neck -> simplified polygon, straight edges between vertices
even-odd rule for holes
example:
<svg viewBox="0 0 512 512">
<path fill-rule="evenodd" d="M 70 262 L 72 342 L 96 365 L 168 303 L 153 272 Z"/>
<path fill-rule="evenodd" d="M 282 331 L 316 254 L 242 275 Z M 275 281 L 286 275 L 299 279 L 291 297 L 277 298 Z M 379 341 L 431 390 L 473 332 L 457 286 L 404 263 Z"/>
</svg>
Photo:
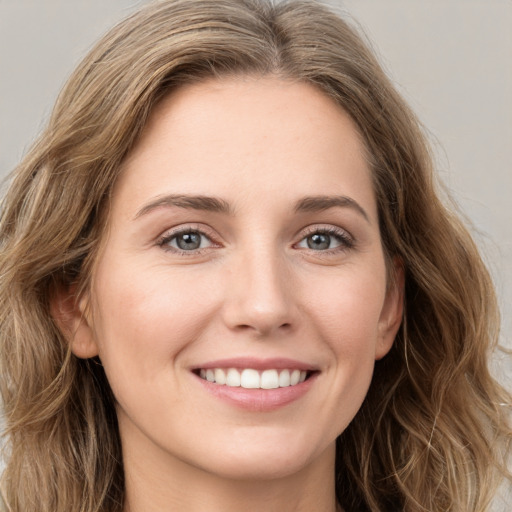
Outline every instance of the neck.
<svg viewBox="0 0 512 512">
<path fill-rule="evenodd" d="M 262 512 L 338 512 L 335 496 L 334 469 L 334 447 L 330 447 L 328 451 L 320 457 L 293 474 L 269 478 L 234 479 L 213 474 L 176 459 L 162 461 L 160 457 L 154 458 L 146 448 L 142 454 L 123 446 L 123 457 L 125 469 L 126 495 L 125 506 L 122 512 L 206 512 Z"/>
</svg>

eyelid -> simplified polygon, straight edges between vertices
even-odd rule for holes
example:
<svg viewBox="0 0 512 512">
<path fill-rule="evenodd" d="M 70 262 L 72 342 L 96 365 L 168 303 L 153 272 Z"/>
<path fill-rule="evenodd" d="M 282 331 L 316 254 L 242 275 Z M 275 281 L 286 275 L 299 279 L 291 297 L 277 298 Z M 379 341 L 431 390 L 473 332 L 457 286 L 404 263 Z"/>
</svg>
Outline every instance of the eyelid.
<svg viewBox="0 0 512 512">
<path fill-rule="evenodd" d="M 221 244 L 217 241 L 218 237 L 212 229 L 205 225 L 195 224 L 182 224 L 166 230 L 156 238 L 156 245 L 160 247 L 166 251 L 178 254 L 192 255 L 196 255 L 208 250 L 212 247 L 221 247 Z M 169 241 L 178 236 L 187 233 L 197 233 L 207 238 L 211 242 L 211 246 L 201 249 L 186 251 L 166 245 Z"/>
<path fill-rule="evenodd" d="M 308 226 L 301 231 L 298 236 L 299 240 L 293 245 L 295 246 L 309 236 L 319 233 L 321 234 L 325 234 L 336 237 L 341 241 L 341 245 L 338 247 L 321 251 L 314 251 L 316 252 L 326 254 L 345 251 L 354 248 L 356 244 L 355 238 L 347 230 L 335 225 L 318 224 Z"/>
<path fill-rule="evenodd" d="M 156 238 L 156 245 L 171 253 L 182 254 L 189 256 L 200 254 L 213 248 L 219 248 L 223 245 L 220 241 L 217 232 L 206 225 L 197 223 L 182 224 L 168 229 Z M 297 241 L 293 245 L 294 248 L 308 236 L 319 233 L 336 237 L 340 242 L 340 246 L 330 249 L 315 251 L 319 254 L 328 255 L 332 253 L 338 253 L 346 251 L 355 247 L 356 241 L 354 237 L 347 230 L 335 225 L 325 224 L 313 224 L 302 229 L 296 237 Z M 194 250 L 187 251 L 165 245 L 171 240 L 181 234 L 191 233 L 190 232 L 198 233 L 208 239 L 211 243 L 210 247 L 201 248 Z"/>
</svg>

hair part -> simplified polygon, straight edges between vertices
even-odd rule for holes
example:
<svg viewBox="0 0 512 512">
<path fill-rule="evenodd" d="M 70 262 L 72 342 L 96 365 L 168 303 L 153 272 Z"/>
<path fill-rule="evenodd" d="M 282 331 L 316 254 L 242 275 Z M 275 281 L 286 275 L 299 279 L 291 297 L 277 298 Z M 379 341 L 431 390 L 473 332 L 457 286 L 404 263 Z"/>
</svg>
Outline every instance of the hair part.
<svg viewBox="0 0 512 512">
<path fill-rule="evenodd" d="M 77 297 L 87 289 L 108 216 L 109 198 L 123 162 L 138 139 L 155 105 L 176 88 L 209 78 L 269 74 L 313 84 L 345 110 L 355 122 L 367 148 L 378 208 L 381 234 L 388 262 L 399 257 L 406 274 L 404 321 L 391 352 L 376 364 L 374 379 L 361 410 L 339 438 L 336 467 L 338 500 L 347 510 L 420 512 L 430 510 L 485 511 L 505 469 L 511 441 L 510 396 L 491 376 L 488 369 L 488 354 L 496 347 L 499 323 L 493 286 L 472 239 L 457 217 L 442 205 L 434 178 L 431 155 L 418 121 L 388 80 L 372 53 L 350 25 L 313 0 L 278 2 L 250 0 L 164 0 L 148 5 L 107 33 L 73 73 L 57 102 L 46 130 L 17 169 L 3 203 L 0 224 L 2 251 L 0 258 L 0 387 L 4 404 L 7 438 L 3 493 L 10 512 L 41 511 L 121 512 L 124 496 L 122 457 L 113 397 L 99 359 L 77 359 L 51 317 L 50 300 L 58 288 L 76 287 Z"/>
</svg>

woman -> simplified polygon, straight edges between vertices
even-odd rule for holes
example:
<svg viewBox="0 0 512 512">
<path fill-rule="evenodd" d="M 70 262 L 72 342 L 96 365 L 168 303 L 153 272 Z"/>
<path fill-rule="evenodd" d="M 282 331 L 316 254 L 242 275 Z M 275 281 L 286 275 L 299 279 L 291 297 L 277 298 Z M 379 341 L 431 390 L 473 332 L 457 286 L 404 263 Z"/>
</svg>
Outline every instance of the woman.
<svg viewBox="0 0 512 512">
<path fill-rule="evenodd" d="M 46 131 L 16 172 L 2 208 L 1 305 L 2 385 L 8 445 L 2 492 L 9 511 L 280 510 L 364 511 L 486 510 L 506 467 L 510 440 L 509 397 L 491 377 L 487 367 L 489 351 L 495 346 L 498 321 L 492 284 L 468 232 L 438 199 L 429 152 L 417 122 L 360 39 L 346 23 L 315 3 L 298 1 L 274 5 L 252 0 L 169 0 L 147 6 L 106 35 L 73 74 L 58 101 Z"/>
</svg>

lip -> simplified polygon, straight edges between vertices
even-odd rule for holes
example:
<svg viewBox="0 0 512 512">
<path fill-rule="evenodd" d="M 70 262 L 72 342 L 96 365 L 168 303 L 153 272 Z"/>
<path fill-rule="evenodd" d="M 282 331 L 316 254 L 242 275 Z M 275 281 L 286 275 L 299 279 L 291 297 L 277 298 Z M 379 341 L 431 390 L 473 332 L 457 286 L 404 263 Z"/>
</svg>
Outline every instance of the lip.
<svg viewBox="0 0 512 512">
<path fill-rule="evenodd" d="M 314 365 L 300 361 L 288 358 L 270 358 L 264 359 L 249 357 L 236 357 L 238 358 L 220 359 L 203 363 L 198 365 L 193 368 L 194 370 L 203 369 L 226 368 L 238 368 L 236 369 L 250 368 L 255 370 L 262 371 L 269 369 L 275 369 L 279 370 L 290 369 L 298 369 L 312 372 L 316 372 L 320 369 Z"/>
<path fill-rule="evenodd" d="M 318 368 L 316 366 L 292 359 L 282 358 L 263 359 L 245 357 L 241 358 L 221 359 L 201 364 L 191 370 L 192 374 L 203 389 L 214 397 L 234 407 L 253 412 L 271 412 L 284 407 L 298 400 L 306 394 L 314 384 L 319 374 Z M 308 371 L 310 375 L 304 382 L 291 386 L 272 389 L 248 389 L 215 384 L 199 377 L 196 370 L 203 369 L 212 369 L 214 368 L 235 368 L 240 369 L 249 368 L 260 371 L 268 369 L 296 369 Z"/>
</svg>

